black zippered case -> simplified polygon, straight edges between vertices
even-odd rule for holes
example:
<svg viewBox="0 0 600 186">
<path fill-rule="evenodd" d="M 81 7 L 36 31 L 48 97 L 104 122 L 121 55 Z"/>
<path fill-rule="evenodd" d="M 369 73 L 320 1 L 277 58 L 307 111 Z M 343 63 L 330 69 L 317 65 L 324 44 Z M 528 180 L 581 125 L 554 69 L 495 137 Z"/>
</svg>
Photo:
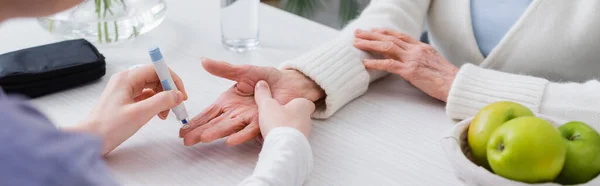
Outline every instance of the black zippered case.
<svg viewBox="0 0 600 186">
<path fill-rule="evenodd" d="M 8 94 L 18 94 L 26 96 L 30 98 L 35 98 L 79 86 L 98 79 L 105 75 L 106 71 L 105 57 L 90 43 L 83 39 L 78 39 L 59 42 L 20 50 L 0 55 L 0 87 Z"/>
</svg>

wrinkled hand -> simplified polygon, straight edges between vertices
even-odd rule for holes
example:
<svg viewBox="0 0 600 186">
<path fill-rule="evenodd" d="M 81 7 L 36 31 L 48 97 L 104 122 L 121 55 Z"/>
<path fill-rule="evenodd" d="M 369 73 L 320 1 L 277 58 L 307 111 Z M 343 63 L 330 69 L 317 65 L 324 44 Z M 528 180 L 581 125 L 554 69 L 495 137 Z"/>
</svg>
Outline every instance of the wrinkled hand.
<svg viewBox="0 0 600 186">
<path fill-rule="evenodd" d="M 182 80 L 175 73 L 171 72 L 172 77 L 179 91 L 163 91 L 160 81 L 152 65 L 145 65 L 138 68 L 123 71 L 112 76 L 98 103 L 84 122 L 70 129 L 77 131 L 94 133 L 103 138 L 104 142 L 103 149 L 103 154 L 105 155 L 114 149 L 136 132 L 154 116 L 158 114 L 161 119 L 166 119 L 170 109 L 178 105 L 187 98 Z"/>
<path fill-rule="evenodd" d="M 220 138 L 227 137 L 226 143 L 230 146 L 237 145 L 251 140 L 259 136 L 260 132 L 258 121 L 258 110 L 253 96 L 256 83 L 261 80 L 266 81 L 271 87 L 273 98 L 281 104 L 285 104 L 296 98 L 305 98 L 312 101 L 318 100 L 325 95 L 316 83 L 296 70 L 281 70 L 271 67 L 263 67 L 247 65 L 234 65 L 224 62 L 220 62 L 208 59 L 203 59 L 202 64 L 205 69 L 211 74 L 237 82 L 234 86 L 223 92 L 219 98 L 211 105 L 191 120 L 189 127 L 180 129 L 180 137 L 184 137 L 184 145 L 189 146 L 201 142 L 211 142 Z"/>
<path fill-rule="evenodd" d="M 284 105 L 282 105 L 273 98 L 268 84 L 264 81 L 259 81 L 256 86 L 255 95 L 255 100 L 259 109 L 259 124 L 261 133 L 264 139 L 272 129 L 280 127 L 289 127 L 294 128 L 301 132 L 308 138 L 311 131 L 311 115 L 315 109 L 314 103 L 304 98 L 297 98 Z"/>
<path fill-rule="evenodd" d="M 439 100 L 446 101 L 453 81 L 459 69 L 445 59 L 431 46 L 414 39 L 407 35 L 392 30 L 384 29 L 374 29 L 370 31 L 357 30 L 355 33 L 356 38 L 354 42 L 354 46 L 359 49 L 381 55 L 387 59 L 367 59 L 363 60 L 364 65 L 369 69 L 385 71 L 399 75 L 427 94 Z"/>
</svg>

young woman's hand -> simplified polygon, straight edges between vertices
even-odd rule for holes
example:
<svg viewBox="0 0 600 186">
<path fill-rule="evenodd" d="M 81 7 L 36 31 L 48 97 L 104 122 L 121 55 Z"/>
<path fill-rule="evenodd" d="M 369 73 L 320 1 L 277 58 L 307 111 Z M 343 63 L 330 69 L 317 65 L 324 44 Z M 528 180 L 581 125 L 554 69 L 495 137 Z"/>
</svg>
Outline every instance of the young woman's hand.
<svg viewBox="0 0 600 186">
<path fill-rule="evenodd" d="M 157 115 L 162 119 L 166 119 L 170 109 L 180 104 L 187 96 L 182 81 L 175 73 L 171 72 L 173 80 L 180 91 L 163 91 L 160 81 L 152 65 L 145 65 L 140 67 L 123 71 L 112 76 L 99 101 L 87 119 L 79 125 L 73 128 L 73 130 L 95 133 L 104 139 L 103 154 L 105 155 L 114 149 L 136 132 L 154 116 Z"/>
<path fill-rule="evenodd" d="M 255 100 L 258 106 L 259 118 L 259 125 L 263 138 L 266 138 L 269 132 L 273 129 L 279 127 L 289 127 L 297 129 L 307 137 L 308 137 L 311 131 L 311 115 L 315 109 L 314 103 L 304 98 L 297 98 L 282 106 L 277 100 L 273 99 L 269 86 L 266 82 L 261 80 L 255 85 Z"/>
</svg>

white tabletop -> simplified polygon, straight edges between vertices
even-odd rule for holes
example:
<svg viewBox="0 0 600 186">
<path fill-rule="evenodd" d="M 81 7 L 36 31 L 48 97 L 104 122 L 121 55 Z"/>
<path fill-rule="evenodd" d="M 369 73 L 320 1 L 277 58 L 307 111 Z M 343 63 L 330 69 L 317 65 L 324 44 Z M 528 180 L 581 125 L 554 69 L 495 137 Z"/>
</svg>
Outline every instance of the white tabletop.
<svg viewBox="0 0 600 186">
<path fill-rule="evenodd" d="M 315 120 L 311 140 L 314 156 L 314 170 L 306 185 L 456 185 L 460 183 L 443 154 L 440 144 L 440 137 L 452 127 L 454 122 L 445 116 L 444 104 L 427 96 L 396 76 L 389 76 L 372 84 L 368 93 L 347 105 L 328 120 Z M 112 47 L 99 46 L 100 51 L 107 57 L 107 75 L 97 82 L 78 88 L 35 99 L 31 101 L 59 126 L 72 125 L 83 119 L 91 109 L 112 74 L 136 64 L 150 63 L 147 50 L 152 45 L 159 45 L 170 65 L 183 79 L 190 98 L 185 104 L 193 116 L 214 101 L 221 92 L 231 86 L 233 82 L 212 76 L 201 68 L 199 57 L 204 56 L 227 61 L 237 64 L 245 64 L 277 66 L 280 62 L 301 54 L 335 37 L 338 31 L 268 6 L 261 6 L 261 49 L 242 54 L 230 52 L 221 47 L 219 24 L 218 1 L 192 1 L 170 0 L 168 4 L 168 17 L 157 29 L 131 42 Z M 251 173 L 255 165 L 260 148 L 259 143 L 253 142 L 234 147 L 227 147 L 222 140 L 207 144 L 201 144 L 191 147 L 184 147 L 177 135 L 179 125 L 173 120 L 165 121 L 154 119 L 110 155 L 107 161 L 116 179 L 125 185 L 235 185 Z M 48 43 L 56 41 L 32 19 L 20 19 L 6 22 L 0 25 L 0 53 Z"/>
</svg>

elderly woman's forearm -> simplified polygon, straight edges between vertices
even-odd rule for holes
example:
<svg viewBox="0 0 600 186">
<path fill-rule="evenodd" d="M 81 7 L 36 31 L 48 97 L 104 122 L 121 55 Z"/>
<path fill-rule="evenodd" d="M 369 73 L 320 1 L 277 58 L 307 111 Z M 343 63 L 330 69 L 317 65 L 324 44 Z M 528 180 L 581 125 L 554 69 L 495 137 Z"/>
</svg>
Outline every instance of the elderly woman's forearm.
<svg viewBox="0 0 600 186">
<path fill-rule="evenodd" d="M 366 92 L 369 83 L 379 78 L 383 77 L 386 73 L 372 71 L 368 71 L 362 63 L 363 59 L 374 58 L 368 53 L 359 50 L 353 47 L 354 34 L 354 30 L 358 28 L 368 29 L 373 28 L 393 28 L 404 32 L 417 38 L 423 32 L 423 25 L 431 0 L 407 1 L 385 0 L 374 0 L 370 4 L 363 12 L 361 16 L 348 25 L 337 38 L 305 54 L 293 59 L 284 62 L 281 67 L 285 69 L 294 69 L 301 72 L 315 82 L 323 89 L 326 94 L 324 107 L 318 107 L 313 117 L 318 118 L 328 118 L 344 105 Z"/>
<path fill-rule="evenodd" d="M 570 120 L 578 120 L 590 123 L 596 128 L 600 130 L 600 82 L 597 80 L 590 80 L 584 83 L 576 83 L 572 82 L 568 83 L 559 83 L 551 82 L 545 87 L 544 96 L 541 102 L 540 109 L 540 113 L 558 117 Z"/>
<path fill-rule="evenodd" d="M 448 101 L 446 107 L 447 114 L 454 119 L 463 119 L 474 116 L 478 111 L 486 105 L 493 102 L 503 100 L 514 101 L 520 103 L 529 108 L 536 113 L 547 115 L 567 120 L 580 120 L 594 124 L 596 121 L 596 127 L 600 127 L 597 123 L 600 117 L 600 100 L 598 94 L 600 91 L 600 83 L 596 80 L 591 80 L 584 83 L 559 83 L 551 82 L 545 79 L 531 76 L 513 74 L 487 69 L 470 64 L 462 66 L 453 84 L 448 97 Z"/>
</svg>

